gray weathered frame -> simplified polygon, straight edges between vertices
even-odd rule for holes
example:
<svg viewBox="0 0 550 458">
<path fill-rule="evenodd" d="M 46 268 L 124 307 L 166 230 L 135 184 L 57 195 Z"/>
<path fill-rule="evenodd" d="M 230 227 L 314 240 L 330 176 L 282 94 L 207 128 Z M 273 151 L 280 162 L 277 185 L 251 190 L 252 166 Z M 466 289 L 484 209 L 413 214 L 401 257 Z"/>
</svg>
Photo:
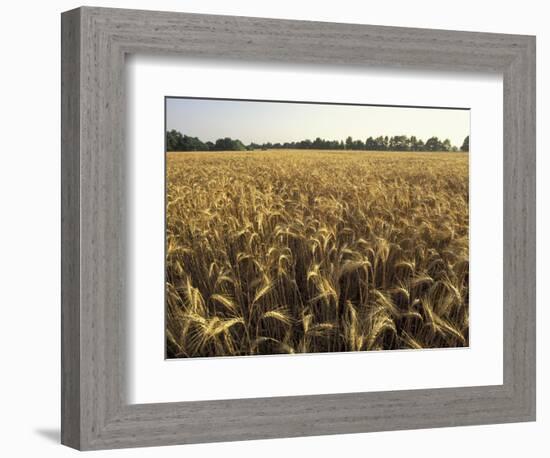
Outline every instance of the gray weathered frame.
<svg viewBox="0 0 550 458">
<path fill-rule="evenodd" d="M 62 13 L 62 443 L 81 450 L 316 435 L 526 421 L 535 420 L 535 37 L 526 36 L 358 25 L 84 7 Z M 124 60 L 128 53 L 158 53 L 182 56 L 319 64 L 392 66 L 396 67 L 501 72 L 504 81 L 504 385 L 473 387 L 156 404 L 130 405 L 125 401 L 124 334 L 126 261 L 125 230 L 125 113 Z"/>
</svg>

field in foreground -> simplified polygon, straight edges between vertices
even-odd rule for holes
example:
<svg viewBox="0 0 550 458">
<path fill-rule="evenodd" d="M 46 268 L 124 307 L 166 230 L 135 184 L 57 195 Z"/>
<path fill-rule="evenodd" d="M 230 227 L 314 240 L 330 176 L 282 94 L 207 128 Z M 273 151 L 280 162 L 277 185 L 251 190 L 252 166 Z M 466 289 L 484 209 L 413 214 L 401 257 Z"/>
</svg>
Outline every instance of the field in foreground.
<svg viewBox="0 0 550 458">
<path fill-rule="evenodd" d="M 166 341 L 168 358 L 454 347 L 469 345 L 468 153 L 394 153 L 298 151 L 168 153 L 166 188 Z"/>
</svg>

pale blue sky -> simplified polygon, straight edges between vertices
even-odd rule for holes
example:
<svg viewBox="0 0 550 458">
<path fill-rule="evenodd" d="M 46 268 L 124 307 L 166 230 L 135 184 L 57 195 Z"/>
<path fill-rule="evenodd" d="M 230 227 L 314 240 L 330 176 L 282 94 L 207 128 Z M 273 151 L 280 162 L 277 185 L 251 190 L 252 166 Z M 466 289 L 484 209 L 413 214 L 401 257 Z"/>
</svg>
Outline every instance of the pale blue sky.
<svg viewBox="0 0 550 458">
<path fill-rule="evenodd" d="M 426 141 L 430 136 L 436 136 L 443 140 L 449 138 L 452 144 L 460 147 L 470 128 L 470 110 L 337 105 L 221 100 L 174 98 L 166 98 L 166 126 L 168 130 L 175 129 L 184 134 L 199 138 L 203 141 L 214 141 L 219 138 L 226 137 L 239 138 L 243 143 L 285 142 L 297 141 L 319 137 L 329 140 L 345 140 L 347 136 L 363 140 L 370 136 L 414 135 Z"/>
</svg>

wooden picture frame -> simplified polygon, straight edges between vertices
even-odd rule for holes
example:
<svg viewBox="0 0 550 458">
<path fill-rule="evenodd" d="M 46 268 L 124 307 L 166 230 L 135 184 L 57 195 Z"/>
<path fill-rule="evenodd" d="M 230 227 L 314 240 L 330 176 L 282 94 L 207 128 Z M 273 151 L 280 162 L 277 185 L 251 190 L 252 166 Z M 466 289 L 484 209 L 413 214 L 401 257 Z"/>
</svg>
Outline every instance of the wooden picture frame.
<svg viewBox="0 0 550 458">
<path fill-rule="evenodd" d="M 62 13 L 62 444 L 82 450 L 301 436 L 527 421 L 535 420 L 535 37 L 528 36 L 252 18 L 84 7 Z M 135 405 L 127 403 L 124 359 L 125 333 L 126 224 L 125 81 L 124 77 L 125 55 L 137 53 L 280 62 L 379 66 L 502 73 L 504 84 L 504 343 L 503 385 L 450 388 Z"/>
</svg>

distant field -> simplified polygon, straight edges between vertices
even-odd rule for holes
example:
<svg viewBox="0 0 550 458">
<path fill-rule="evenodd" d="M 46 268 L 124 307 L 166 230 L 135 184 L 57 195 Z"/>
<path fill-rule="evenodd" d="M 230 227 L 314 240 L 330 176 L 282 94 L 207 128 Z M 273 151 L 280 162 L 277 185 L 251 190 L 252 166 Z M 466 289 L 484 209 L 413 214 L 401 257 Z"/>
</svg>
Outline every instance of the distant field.
<svg viewBox="0 0 550 458">
<path fill-rule="evenodd" d="M 166 325 L 167 353 L 169 358 L 290 353 L 306 353 L 452 347 L 469 345 L 469 305 L 468 288 L 469 258 L 468 153 L 347 152 L 343 151 L 275 150 L 270 151 L 167 153 L 166 264 Z"/>
</svg>

